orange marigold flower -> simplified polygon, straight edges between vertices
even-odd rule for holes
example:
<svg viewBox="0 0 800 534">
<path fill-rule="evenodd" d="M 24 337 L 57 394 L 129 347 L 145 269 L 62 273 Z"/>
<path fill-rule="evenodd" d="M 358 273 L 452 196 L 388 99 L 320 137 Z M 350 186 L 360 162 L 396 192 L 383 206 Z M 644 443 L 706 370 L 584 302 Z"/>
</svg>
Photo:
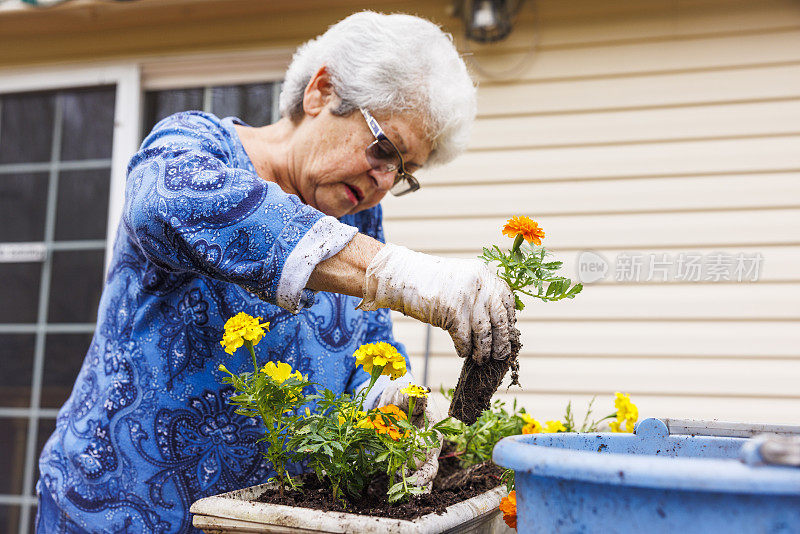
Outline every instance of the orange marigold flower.
<svg viewBox="0 0 800 534">
<path fill-rule="evenodd" d="M 542 424 L 527 413 L 518 413 L 519 417 L 523 419 L 526 424 L 522 428 L 522 433 L 525 434 L 542 433 Z"/>
<path fill-rule="evenodd" d="M 508 496 L 503 498 L 500 503 L 499 508 L 503 513 L 504 517 L 503 518 L 506 523 L 510 528 L 517 529 L 517 514 L 516 493 L 515 489 L 508 494 Z"/>
<path fill-rule="evenodd" d="M 406 414 L 395 405 L 387 405 L 377 409 L 377 411 L 370 414 L 359 422 L 357 426 L 364 428 L 374 428 L 378 434 L 386 434 L 392 439 L 396 441 L 402 436 L 400 429 L 387 417 L 381 414 L 388 414 L 394 417 L 395 420 L 407 420 Z"/>
<path fill-rule="evenodd" d="M 526 241 L 531 242 L 538 246 L 541 245 L 541 239 L 545 238 L 545 233 L 543 229 L 539 227 L 537 223 L 528 217 L 524 216 L 512 216 L 505 225 L 502 231 L 503 235 L 507 236 L 515 239 L 517 235 L 521 234 Z"/>
</svg>

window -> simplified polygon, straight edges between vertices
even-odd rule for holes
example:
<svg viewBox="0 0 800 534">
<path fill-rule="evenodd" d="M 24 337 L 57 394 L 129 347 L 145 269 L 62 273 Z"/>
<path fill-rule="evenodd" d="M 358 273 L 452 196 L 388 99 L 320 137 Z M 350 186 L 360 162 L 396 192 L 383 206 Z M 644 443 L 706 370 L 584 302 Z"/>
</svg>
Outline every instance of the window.
<svg viewBox="0 0 800 534">
<path fill-rule="evenodd" d="M 179 111 L 197 109 L 223 116 L 236 116 L 255 127 L 269 124 L 277 115 L 278 82 L 223 84 L 195 87 L 196 77 L 188 87 L 160 87 L 141 94 L 138 65 L 44 72 L 0 78 L 0 369 L 0 503 L 0 532 L 24 534 L 33 531 L 39 453 L 54 429 L 57 412 L 69 395 L 93 335 L 107 257 L 121 208 L 127 160 L 143 137 L 159 119 Z"/>
<path fill-rule="evenodd" d="M 37 454 L 55 425 L 56 411 L 68 397 L 92 336 L 102 285 L 106 242 L 116 97 L 116 86 L 110 85 L 61 90 L 0 94 L 0 361 L 3 371 L 0 375 L 0 531 L 17 532 L 28 519 L 22 520 L 33 501 Z"/>
<path fill-rule="evenodd" d="M 272 123 L 279 115 L 277 110 L 280 82 L 267 82 L 266 83 L 188 88 L 169 89 L 146 92 L 144 105 L 143 138 L 158 121 L 176 112 L 188 110 L 200 110 L 212 113 L 220 117 L 235 116 L 252 126 L 262 126 Z"/>
</svg>

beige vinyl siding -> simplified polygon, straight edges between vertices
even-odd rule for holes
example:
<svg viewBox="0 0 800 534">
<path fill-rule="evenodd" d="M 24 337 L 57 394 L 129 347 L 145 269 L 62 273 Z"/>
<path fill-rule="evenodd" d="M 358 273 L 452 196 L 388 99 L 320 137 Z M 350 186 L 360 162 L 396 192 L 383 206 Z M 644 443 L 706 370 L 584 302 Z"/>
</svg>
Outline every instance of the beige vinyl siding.
<svg viewBox="0 0 800 534">
<path fill-rule="evenodd" d="M 499 44 L 480 45 L 463 41 L 461 24 L 445 14 L 452 0 L 304 0 L 260 2 L 249 0 L 140 0 L 136 2 L 97 2 L 81 0 L 42 10 L 20 10 L 0 17 L 0 67 L 94 61 L 141 61 L 145 84 L 157 77 L 164 86 L 178 86 L 197 72 L 196 52 L 215 57 L 202 83 L 229 83 L 278 78 L 293 48 L 348 14 L 361 9 L 410 12 L 431 18 L 452 32 L 461 51 L 477 59 L 486 72 L 515 71 L 504 78 L 482 77 L 478 95 L 478 117 L 469 151 L 446 167 L 419 174 L 425 187 L 411 196 L 384 200 L 388 239 L 429 253 L 475 258 L 483 244 L 507 243 L 498 230 L 509 214 L 532 214 L 547 231 L 546 244 L 565 261 L 565 272 L 574 277 L 578 253 L 589 249 L 612 261 L 621 254 L 762 254 L 759 282 L 684 283 L 673 279 L 631 283 L 609 279 L 590 286 L 575 301 L 548 304 L 531 302 L 519 318 L 524 345 L 520 372 L 524 388 L 501 394 L 506 398 L 515 396 L 541 419 L 557 418 L 569 399 L 581 410 L 596 393 L 598 413 L 607 414 L 614 390 L 629 391 L 643 415 L 800 423 L 800 78 L 800 3 L 790 0 L 538 0 L 538 26 L 529 1 L 511 37 Z M 453 386 L 461 367 L 446 332 L 432 331 L 429 384 Z M 426 326 L 398 315 L 395 331 L 411 352 L 417 376 L 423 376 Z"/>
<path fill-rule="evenodd" d="M 533 215 L 547 231 L 546 244 L 565 261 L 565 273 L 574 277 L 579 252 L 590 249 L 612 261 L 612 272 L 604 282 L 589 285 L 575 301 L 548 303 L 531 302 L 519 316 L 522 334 L 521 389 L 501 390 L 503 398 L 515 397 L 543 420 L 558 417 L 571 399 L 580 413 L 595 393 L 597 413 L 611 412 L 613 391 L 630 392 L 643 415 L 800 423 L 800 4 L 791 1 L 593 2 L 539 1 L 539 51 L 507 80 L 483 78 L 479 91 L 479 115 L 468 152 L 448 166 L 421 174 L 424 188 L 412 197 L 384 200 L 387 238 L 421 251 L 458 257 L 475 257 L 483 244 L 507 244 L 498 229 L 510 214 Z M 762 254 L 759 281 L 683 282 L 676 279 L 624 282 L 614 280 L 613 261 L 619 254 L 666 254 L 674 260 L 678 254 Z M 512 37 L 497 46 L 469 46 L 485 71 L 497 71 L 519 65 L 533 39 L 533 17 L 527 13 Z M 453 386 L 462 366 L 445 331 L 431 331 L 428 384 Z M 396 336 L 407 343 L 418 376 L 423 375 L 426 326 L 396 315 Z"/>
</svg>

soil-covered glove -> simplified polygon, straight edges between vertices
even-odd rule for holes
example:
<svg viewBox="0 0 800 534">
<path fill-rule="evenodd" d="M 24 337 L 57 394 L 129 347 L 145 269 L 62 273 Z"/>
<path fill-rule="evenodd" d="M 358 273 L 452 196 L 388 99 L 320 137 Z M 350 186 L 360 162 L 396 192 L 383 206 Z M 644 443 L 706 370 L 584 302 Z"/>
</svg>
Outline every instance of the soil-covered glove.
<svg viewBox="0 0 800 534">
<path fill-rule="evenodd" d="M 415 458 L 416 470 L 408 478 L 409 483 L 424 488 L 429 492 L 432 487 L 433 481 L 438 471 L 438 458 L 441 452 L 442 444 L 442 438 L 439 434 L 438 446 L 428 449 L 423 460 Z M 444 419 L 445 415 L 441 412 L 433 399 L 425 397 L 415 398 L 414 410 L 409 421 L 418 427 L 424 424 L 424 420 L 427 416 L 430 426 Z M 389 382 L 381 395 L 377 405 L 382 406 L 393 404 L 406 414 L 409 409 L 409 396 L 399 390 L 407 385 L 398 380 Z"/>
<path fill-rule="evenodd" d="M 508 285 L 479 260 L 444 258 L 417 252 L 397 245 L 387 244 L 373 258 L 366 272 L 363 299 L 358 308 L 365 310 L 391 309 L 446 330 L 450 333 L 459 357 L 471 357 L 480 364 L 490 357 L 502 360 L 511 354 L 509 334 L 515 323 L 514 299 Z"/>
</svg>

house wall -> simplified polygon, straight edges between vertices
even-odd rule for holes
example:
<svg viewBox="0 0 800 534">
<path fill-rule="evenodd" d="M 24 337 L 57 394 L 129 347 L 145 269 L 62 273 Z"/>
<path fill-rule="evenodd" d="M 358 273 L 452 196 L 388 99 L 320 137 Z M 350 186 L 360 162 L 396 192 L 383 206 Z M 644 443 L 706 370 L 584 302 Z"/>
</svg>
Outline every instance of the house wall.
<svg viewBox="0 0 800 534">
<path fill-rule="evenodd" d="M 540 2 L 538 46 L 533 58 L 523 59 L 533 39 L 534 22 L 528 18 L 504 44 L 476 49 L 474 57 L 485 71 L 514 70 L 507 80 L 481 76 L 478 117 L 469 151 L 453 164 L 425 175 L 425 187 L 412 199 L 385 200 L 388 239 L 431 253 L 473 258 L 486 243 L 509 244 L 498 231 L 509 214 L 531 214 L 547 232 L 546 245 L 565 261 L 568 274 L 574 277 L 579 252 L 592 249 L 612 263 L 607 280 L 589 286 L 572 302 L 532 303 L 518 316 L 524 345 L 521 366 L 522 392 L 514 388 L 502 396 L 518 398 L 531 411 L 545 419 L 559 417 L 570 398 L 580 414 L 595 393 L 598 413 L 609 413 L 614 390 L 629 392 L 643 415 L 800 423 L 800 188 L 800 3 L 783 1 L 728 2 Z M 680 254 L 763 255 L 758 282 L 654 280 L 646 283 L 646 262 L 639 282 L 615 281 L 615 261 L 622 255 L 657 254 L 675 262 Z M 446 333 L 434 330 L 428 382 L 453 384 L 461 367 Z M 425 343 L 424 326 L 398 316 L 395 333 L 407 343 L 420 369 Z"/>
<path fill-rule="evenodd" d="M 461 24 L 445 15 L 448 2 L 275 2 L 145 1 L 126 3 L 72 2 L 46 12 L 5 14 L 0 20 L 0 68 L 59 62 L 116 61 L 199 52 L 247 51 L 232 76 L 238 76 L 262 55 L 287 59 L 292 48 L 355 9 L 414 12 L 445 24 L 479 75 L 479 116 L 468 152 L 448 166 L 421 174 L 424 189 L 412 196 L 384 201 L 388 239 L 428 253 L 475 258 L 483 245 L 506 242 L 498 230 L 510 214 L 532 215 L 547 232 L 546 245 L 565 261 L 567 274 L 574 276 L 579 253 L 591 249 L 611 262 L 608 279 L 588 286 L 575 301 L 530 304 L 519 316 L 524 346 L 521 364 L 522 390 L 509 391 L 541 419 L 557 418 L 570 398 L 580 411 L 595 393 L 599 413 L 609 411 L 614 390 L 629 392 L 643 415 L 800 423 L 800 138 L 800 3 L 788 0 L 541 1 L 526 5 L 512 36 L 496 45 L 470 45 L 460 38 Z M 700 254 L 706 259 L 716 255 L 762 254 L 759 281 L 616 281 L 614 267 L 620 256 Z M 431 331 L 428 384 L 454 385 L 461 367 L 446 333 Z M 398 316 L 395 335 L 408 345 L 418 377 L 423 375 L 427 327 Z M 145 76 L 176 65 L 156 61 L 142 67 Z"/>
</svg>

